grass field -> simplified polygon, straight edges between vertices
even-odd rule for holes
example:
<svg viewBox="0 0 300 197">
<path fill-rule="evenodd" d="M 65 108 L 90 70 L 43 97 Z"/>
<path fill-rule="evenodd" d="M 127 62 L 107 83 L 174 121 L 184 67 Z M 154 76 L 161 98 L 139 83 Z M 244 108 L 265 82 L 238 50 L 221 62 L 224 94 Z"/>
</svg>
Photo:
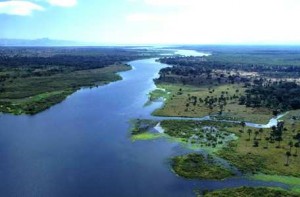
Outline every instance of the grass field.
<svg viewBox="0 0 300 197">
<path fill-rule="evenodd" d="M 152 98 L 156 98 L 159 96 L 166 98 L 165 104 L 162 108 L 155 111 L 152 115 L 161 116 L 193 117 L 203 117 L 209 115 L 213 115 L 220 119 L 246 121 L 258 123 L 267 123 L 272 116 L 272 111 L 268 109 L 262 108 L 247 108 L 246 106 L 238 104 L 238 97 L 244 93 L 245 89 L 240 85 L 232 85 L 210 86 L 201 87 L 191 86 L 185 86 L 177 84 L 159 84 L 158 87 L 167 91 L 156 90 L 150 94 Z M 203 100 L 207 97 L 211 97 L 216 98 L 220 97 L 223 93 L 228 99 L 227 104 L 224 106 L 222 114 L 220 116 L 220 106 L 214 105 L 212 109 L 204 103 L 199 101 L 199 98 Z M 198 102 L 194 103 L 194 98 L 197 98 Z"/>
<path fill-rule="evenodd" d="M 270 143 L 266 139 L 267 136 L 269 136 L 271 129 L 264 129 L 262 133 L 258 132 L 256 139 L 258 140 L 254 140 L 257 129 L 249 128 L 244 128 L 245 132 L 241 133 L 241 129 L 232 129 L 232 132 L 236 133 L 240 138 L 236 141 L 232 142 L 228 147 L 223 149 L 218 152 L 218 155 L 229 161 L 234 165 L 240 169 L 245 172 L 258 173 L 263 173 L 271 175 L 278 175 L 300 177 L 300 157 L 297 153 L 299 148 L 295 147 L 290 147 L 289 142 L 297 142 L 293 138 L 297 133 L 295 130 L 299 131 L 300 125 L 299 121 L 294 125 L 286 123 L 284 132 L 282 137 L 283 141 L 280 142 L 280 146 L 278 148 L 279 142 Z M 291 150 L 292 156 L 289 157 L 289 164 L 290 165 L 286 166 L 287 160 L 286 152 Z M 249 138 L 248 129 L 252 129 L 252 133 L 250 136 L 250 141 Z M 258 141 L 258 147 L 254 146 L 254 141 Z"/>
</svg>

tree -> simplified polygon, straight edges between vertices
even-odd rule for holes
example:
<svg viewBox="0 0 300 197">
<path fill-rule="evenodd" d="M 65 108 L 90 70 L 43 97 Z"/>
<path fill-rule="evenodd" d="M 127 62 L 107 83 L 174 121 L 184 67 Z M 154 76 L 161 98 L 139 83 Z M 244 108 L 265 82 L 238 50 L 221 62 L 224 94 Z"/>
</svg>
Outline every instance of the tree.
<svg viewBox="0 0 300 197">
<path fill-rule="evenodd" d="M 262 135 L 264 131 L 261 127 L 259 130 L 260 136 L 260 140 L 262 140 Z"/>
<path fill-rule="evenodd" d="M 268 149 L 269 143 L 270 138 L 268 137 L 265 138 L 266 142 L 266 147 L 265 145 L 264 149 Z"/>
<path fill-rule="evenodd" d="M 288 151 L 286 153 L 286 164 L 284 165 L 289 166 L 289 159 L 291 155 L 291 153 L 292 152 Z"/>
<path fill-rule="evenodd" d="M 259 142 L 256 140 L 255 139 L 253 146 L 254 147 L 258 147 L 259 146 Z"/>
<path fill-rule="evenodd" d="M 241 123 L 240 121 L 241 126 L 243 127 L 243 131 L 244 131 L 246 124 L 243 120 Z"/>
<path fill-rule="evenodd" d="M 300 143 L 298 142 L 297 141 L 294 145 L 295 149 L 295 153 L 292 155 L 296 157 L 298 156 L 298 148 L 300 147 Z"/>
<path fill-rule="evenodd" d="M 259 131 L 255 131 L 254 141 L 255 140 L 257 140 L 257 137 L 259 133 Z"/>
<path fill-rule="evenodd" d="M 248 138 L 249 142 L 251 138 L 252 130 L 251 129 L 248 129 L 247 132 L 249 136 L 249 140 Z"/>
<path fill-rule="evenodd" d="M 292 152 L 292 148 L 294 145 L 293 141 L 290 141 L 288 144 L 290 149 L 288 150 L 291 152 Z"/>
</svg>

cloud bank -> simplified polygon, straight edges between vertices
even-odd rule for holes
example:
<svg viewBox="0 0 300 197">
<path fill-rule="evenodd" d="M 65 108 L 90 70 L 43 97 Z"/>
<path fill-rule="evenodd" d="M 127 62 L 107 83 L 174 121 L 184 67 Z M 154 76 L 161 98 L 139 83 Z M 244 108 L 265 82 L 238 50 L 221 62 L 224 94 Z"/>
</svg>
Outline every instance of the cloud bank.
<svg viewBox="0 0 300 197">
<path fill-rule="evenodd" d="M 43 11 L 44 9 L 43 7 L 31 2 L 25 1 L 7 1 L 5 2 L 0 2 L 0 14 L 17 15 L 22 16 L 26 16 L 31 15 L 33 11 Z"/>
<path fill-rule="evenodd" d="M 48 0 L 48 3 L 54 6 L 67 7 L 72 7 L 76 5 L 77 3 L 77 1 L 75 0 Z"/>
<path fill-rule="evenodd" d="M 77 0 L 31 0 L 33 1 L 27 0 L 10 0 L 8 1 L 0 2 L 0 14 L 14 15 L 23 16 L 27 16 L 31 15 L 34 11 L 44 11 L 46 8 L 47 4 L 52 6 L 65 7 L 72 7 L 76 5 L 77 4 Z M 46 3 L 46 5 L 44 6 L 40 5 L 40 3 Z"/>
</svg>

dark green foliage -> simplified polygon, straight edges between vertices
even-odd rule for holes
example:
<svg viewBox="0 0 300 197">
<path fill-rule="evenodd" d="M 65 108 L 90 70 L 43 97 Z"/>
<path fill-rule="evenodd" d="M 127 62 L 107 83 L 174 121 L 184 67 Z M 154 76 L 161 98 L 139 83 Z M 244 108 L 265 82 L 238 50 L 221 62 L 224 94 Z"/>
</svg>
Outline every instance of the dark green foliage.
<svg viewBox="0 0 300 197">
<path fill-rule="evenodd" d="M 205 121 L 183 120 L 161 120 L 161 125 L 164 129 L 166 134 L 172 137 L 176 138 L 180 138 L 187 142 L 194 144 L 200 145 L 202 147 L 209 147 L 214 148 L 226 145 L 229 141 L 233 140 L 233 136 L 231 134 L 228 130 L 228 128 L 232 127 L 236 124 L 232 123 L 221 122 Z"/>
<path fill-rule="evenodd" d="M 220 190 L 218 191 L 208 192 L 204 194 L 204 197 L 232 197 L 236 196 L 241 197 L 299 197 L 300 195 L 295 193 L 279 189 L 268 188 L 260 187 L 256 188 L 248 187 L 242 187 L 238 188 L 232 188 Z"/>
<path fill-rule="evenodd" d="M 206 156 L 208 157 L 203 157 L 205 156 L 199 154 L 193 153 L 194 154 L 190 154 L 182 156 L 178 156 L 172 159 L 172 167 L 175 172 L 179 175 L 186 178 L 197 179 L 224 179 L 233 176 L 233 173 L 227 169 L 216 163 L 210 155 Z"/>
<path fill-rule="evenodd" d="M 293 82 L 279 82 L 271 83 L 272 82 L 263 84 L 255 85 L 251 86 L 247 91 L 246 89 L 246 95 L 240 98 L 240 104 L 244 104 L 249 107 L 265 107 L 270 108 L 276 110 L 285 111 L 293 109 L 300 109 L 300 86 Z"/>
</svg>

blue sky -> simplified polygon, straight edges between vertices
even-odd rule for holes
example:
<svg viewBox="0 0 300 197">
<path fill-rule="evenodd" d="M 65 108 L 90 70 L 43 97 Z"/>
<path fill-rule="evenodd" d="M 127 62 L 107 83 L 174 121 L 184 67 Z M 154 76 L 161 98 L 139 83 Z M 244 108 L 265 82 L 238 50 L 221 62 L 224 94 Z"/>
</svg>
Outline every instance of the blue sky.
<svg viewBox="0 0 300 197">
<path fill-rule="evenodd" d="M 30 39 L 45 38 L 92 42 L 103 44 L 225 44 L 229 43 L 238 44 L 300 44 L 300 28 L 299 24 L 300 14 L 300 0 L 0 0 L 0 38 L 13 38 Z"/>
</svg>

